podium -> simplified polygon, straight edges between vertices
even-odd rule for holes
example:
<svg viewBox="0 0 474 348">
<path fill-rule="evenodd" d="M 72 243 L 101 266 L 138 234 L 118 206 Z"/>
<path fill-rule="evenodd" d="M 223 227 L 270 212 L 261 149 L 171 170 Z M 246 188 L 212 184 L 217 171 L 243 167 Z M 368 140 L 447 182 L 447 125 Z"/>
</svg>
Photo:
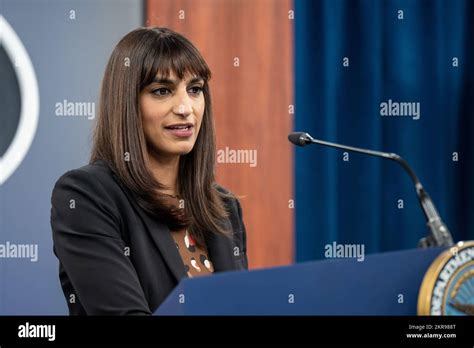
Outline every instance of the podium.
<svg viewBox="0 0 474 348">
<path fill-rule="evenodd" d="M 426 249 L 414 249 L 369 255 L 361 263 L 355 259 L 329 259 L 299 263 L 289 266 L 269 268 L 247 271 L 224 272 L 201 277 L 183 279 L 155 312 L 154 315 L 311 315 L 416 315 L 418 294 L 424 275 L 432 262 L 444 249 L 439 247 Z"/>
</svg>

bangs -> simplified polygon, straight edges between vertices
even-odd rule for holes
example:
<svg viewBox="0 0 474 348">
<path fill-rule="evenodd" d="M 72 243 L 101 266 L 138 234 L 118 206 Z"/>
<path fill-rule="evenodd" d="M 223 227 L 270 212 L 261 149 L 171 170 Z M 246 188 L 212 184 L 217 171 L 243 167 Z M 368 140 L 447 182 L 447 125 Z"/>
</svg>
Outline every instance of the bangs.
<svg viewBox="0 0 474 348">
<path fill-rule="evenodd" d="M 184 37 L 175 37 L 164 35 L 155 35 L 153 40 L 147 42 L 148 49 L 143 61 L 140 89 L 142 89 L 151 83 L 156 76 L 160 78 L 169 78 L 173 72 L 180 81 L 189 76 L 193 77 L 202 78 L 206 83 L 211 77 L 211 73 L 209 68 L 198 50 Z"/>
</svg>

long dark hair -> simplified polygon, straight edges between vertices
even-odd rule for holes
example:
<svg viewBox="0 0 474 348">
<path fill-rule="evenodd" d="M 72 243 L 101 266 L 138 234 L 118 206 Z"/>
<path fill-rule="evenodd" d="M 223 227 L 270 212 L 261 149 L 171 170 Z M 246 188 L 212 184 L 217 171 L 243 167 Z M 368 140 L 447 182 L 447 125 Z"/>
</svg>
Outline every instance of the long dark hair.
<svg viewBox="0 0 474 348">
<path fill-rule="evenodd" d="M 209 233 L 221 233 L 229 235 L 222 222 L 227 215 L 223 199 L 233 196 L 219 189 L 215 181 L 215 171 L 216 151 L 211 99 L 208 82 L 212 73 L 200 53 L 190 41 L 183 36 L 168 28 L 138 28 L 122 38 L 113 51 L 106 68 L 102 84 L 98 118 L 94 134 L 94 142 L 90 162 L 104 160 L 118 176 L 123 184 L 133 193 L 141 207 L 167 225 L 172 230 L 187 228 L 197 244 L 203 246 Z M 150 84 L 158 73 L 163 77 L 168 77 L 173 71 L 180 80 L 188 73 L 204 79 L 203 93 L 205 100 L 205 108 L 199 133 L 192 151 L 180 158 L 178 178 L 179 195 L 184 201 L 184 209 L 169 203 L 169 197 L 157 191 L 165 187 L 156 180 L 150 170 L 146 140 L 143 128 L 139 105 L 139 95 L 143 88 Z"/>
</svg>

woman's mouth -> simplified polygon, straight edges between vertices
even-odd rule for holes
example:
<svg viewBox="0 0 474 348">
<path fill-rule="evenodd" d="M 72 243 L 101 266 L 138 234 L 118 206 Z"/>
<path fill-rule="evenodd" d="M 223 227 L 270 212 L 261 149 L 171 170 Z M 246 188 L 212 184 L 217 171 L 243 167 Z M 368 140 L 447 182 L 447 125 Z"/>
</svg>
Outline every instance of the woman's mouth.
<svg viewBox="0 0 474 348">
<path fill-rule="evenodd" d="M 186 138 L 192 136 L 194 126 L 191 124 L 176 124 L 174 125 L 166 126 L 165 129 L 175 136 L 182 138 Z"/>
</svg>

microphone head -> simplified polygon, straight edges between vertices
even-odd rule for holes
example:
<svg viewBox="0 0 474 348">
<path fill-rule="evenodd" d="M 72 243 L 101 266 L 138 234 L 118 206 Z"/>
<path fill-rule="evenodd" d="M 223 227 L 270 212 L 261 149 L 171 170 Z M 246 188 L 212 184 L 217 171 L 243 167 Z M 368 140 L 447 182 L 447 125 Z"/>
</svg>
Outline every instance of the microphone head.
<svg viewBox="0 0 474 348">
<path fill-rule="evenodd" d="M 288 135 L 288 140 L 295 145 L 300 146 L 304 146 L 310 143 L 311 143 L 311 136 L 308 135 L 310 134 L 303 132 L 293 132 Z"/>
</svg>

